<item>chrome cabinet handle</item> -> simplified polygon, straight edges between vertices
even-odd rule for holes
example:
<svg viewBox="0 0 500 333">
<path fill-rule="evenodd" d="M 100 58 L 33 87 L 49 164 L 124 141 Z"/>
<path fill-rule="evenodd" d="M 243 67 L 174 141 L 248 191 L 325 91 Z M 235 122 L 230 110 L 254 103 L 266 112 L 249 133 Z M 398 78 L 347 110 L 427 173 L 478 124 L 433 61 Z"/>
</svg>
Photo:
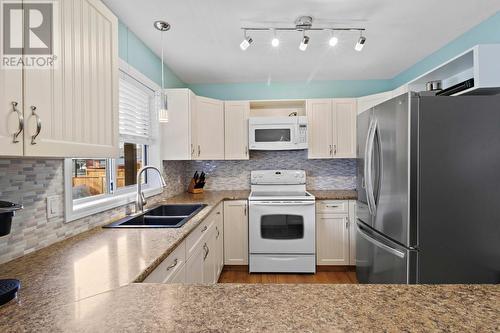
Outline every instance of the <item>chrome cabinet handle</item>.
<svg viewBox="0 0 500 333">
<path fill-rule="evenodd" d="M 220 235 L 220 231 L 219 231 L 218 227 L 216 227 L 217 235 L 216 234 L 216 239 L 218 239 Z"/>
<path fill-rule="evenodd" d="M 219 211 L 217 211 L 216 214 L 219 215 L 222 213 Z"/>
<path fill-rule="evenodd" d="M 35 145 L 36 143 L 35 141 L 39 134 L 40 134 L 42 127 L 42 123 L 40 118 L 36 112 L 36 106 L 31 106 L 32 116 L 35 116 L 36 123 L 37 129 L 36 127 L 36 132 L 35 134 L 31 136 L 31 145 Z"/>
<path fill-rule="evenodd" d="M 327 208 L 337 208 L 340 206 L 336 205 L 326 205 Z"/>
<path fill-rule="evenodd" d="M 199 144 L 198 146 L 198 157 L 199 157 L 201 153 L 201 148 Z"/>
<path fill-rule="evenodd" d="M 333 154 L 336 155 L 337 153 L 337 145 L 335 145 L 337 144 L 333 145 Z"/>
<path fill-rule="evenodd" d="M 332 156 L 333 156 L 333 146 L 331 145 L 329 145 L 329 155 Z"/>
<path fill-rule="evenodd" d="M 177 267 L 178 261 L 177 257 L 174 261 L 174 263 L 173 263 L 166 268 L 167 272 L 168 271 L 175 267 L 176 265 Z"/>
<path fill-rule="evenodd" d="M 244 216 L 247 216 L 247 207 L 245 204 L 244 209 Z"/>
<path fill-rule="evenodd" d="M 191 144 L 191 156 L 194 156 L 195 154 L 195 150 L 193 144 Z"/>
<path fill-rule="evenodd" d="M 349 222 L 348 218 L 345 218 L 345 225 L 346 229 L 349 229 Z"/>
<path fill-rule="evenodd" d="M 248 146 L 245 146 L 245 156 L 248 156 Z"/>
<path fill-rule="evenodd" d="M 205 225 L 203 229 L 201 231 L 202 233 L 206 231 L 208 228 L 209 227 Z"/>
<path fill-rule="evenodd" d="M 19 143 L 19 140 L 17 140 L 18 137 L 22 132 L 24 128 L 24 117 L 21 111 L 17 109 L 18 103 L 14 101 L 12 103 L 11 101 L 12 107 L 12 112 L 14 112 L 17 114 L 19 123 L 18 130 L 17 132 L 13 134 L 13 139 L 12 143 Z"/>
<path fill-rule="evenodd" d="M 208 256 L 210 250 L 209 249 L 209 248 L 206 243 L 203 245 L 204 251 L 205 249 L 205 254 L 203 259 L 204 259 L 205 261 Z"/>
</svg>

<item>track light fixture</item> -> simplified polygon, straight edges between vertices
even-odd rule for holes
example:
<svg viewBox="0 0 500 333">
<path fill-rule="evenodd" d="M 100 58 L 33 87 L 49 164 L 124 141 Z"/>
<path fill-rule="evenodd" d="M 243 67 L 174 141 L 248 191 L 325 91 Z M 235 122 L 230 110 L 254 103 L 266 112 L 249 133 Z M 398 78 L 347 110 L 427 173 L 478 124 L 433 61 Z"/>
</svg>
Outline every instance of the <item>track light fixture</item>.
<svg viewBox="0 0 500 333">
<path fill-rule="evenodd" d="M 362 32 L 357 43 L 355 46 L 355 50 L 359 52 L 363 49 L 366 42 L 366 36 L 365 38 L 362 34 Z"/>
<path fill-rule="evenodd" d="M 245 51 L 248 47 L 252 44 L 253 40 L 251 37 L 247 36 L 247 29 L 244 29 L 244 39 L 241 43 L 240 46 L 241 50 Z"/>
<path fill-rule="evenodd" d="M 263 26 L 257 27 L 244 27 L 240 28 L 244 31 L 244 40 L 241 42 L 240 47 L 243 51 L 247 49 L 253 41 L 247 34 L 248 31 L 256 32 L 269 31 L 273 33 L 271 44 L 274 47 L 279 47 L 280 41 L 277 36 L 277 31 L 300 32 L 303 34 L 299 49 L 304 52 L 307 49 L 310 38 L 309 32 L 314 31 L 329 31 L 330 33 L 328 41 L 328 44 L 332 47 L 336 46 L 339 41 L 338 37 L 333 32 L 342 31 L 358 31 L 361 35 L 355 47 L 356 51 L 361 51 L 367 39 L 362 35 L 366 28 L 358 27 L 344 27 L 340 28 L 332 27 L 313 27 L 313 18 L 309 16 L 301 16 L 294 22 L 295 26 L 273 27 L 267 27 Z"/>
</svg>

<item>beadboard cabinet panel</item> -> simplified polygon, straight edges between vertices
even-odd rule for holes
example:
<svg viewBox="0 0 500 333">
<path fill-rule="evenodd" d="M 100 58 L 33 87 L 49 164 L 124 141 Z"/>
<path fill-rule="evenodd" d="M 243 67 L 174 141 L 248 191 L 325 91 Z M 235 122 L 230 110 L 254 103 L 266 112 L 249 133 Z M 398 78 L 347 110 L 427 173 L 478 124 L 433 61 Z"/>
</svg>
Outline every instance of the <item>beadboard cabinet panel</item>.
<svg viewBox="0 0 500 333">
<path fill-rule="evenodd" d="M 53 43 L 58 62 L 54 68 L 44 70 L 29 68 L 24 68 L 24 112 L 26 123 L 24 134 L 24 152 L 26 156 L 63 157 L 117 157 L 118 151 L 118 45 L 117 41 L 118 23 L 117 18 L 99 0 L 86 0 L 59 1 L 56 7 L 59 11 L 59 19 L 54 26 Z"/>
<path fill-rule="evenodd" d="M 308 158 L 313 159 L 330 158 L 333 150 L 332 135 L 332 99 L 319 99 L 317 100 L 308 100 L 306 104 L 306 110 L 308 121 Z"/>
<path fill-rule="evenodd" d="M 23 156 L 23 133 L 22 135 L 23 109 L 22 80 L 22 70 L 4 69 L 0 69 L 0 156 Z M 17 134 L 15 138 L 13 136 Z"/>
<path fill-rule="evenodd" d="M 193 139 L 196 144 L 195 160 L 224 160 L 224 102 L 219 100 L 197 96 L 196 99 L 196 109 L 194 113 L 194 134 Z"/>
<path fill-rule="evenodd" d="M 333 117 L 332 115 L 333 122 L 332 126 L 333 132 L 333 158 L 356 158 L 356 122 L 357 116 L 356 101 L 353 99 L 333 99 Z"/>
</svg>

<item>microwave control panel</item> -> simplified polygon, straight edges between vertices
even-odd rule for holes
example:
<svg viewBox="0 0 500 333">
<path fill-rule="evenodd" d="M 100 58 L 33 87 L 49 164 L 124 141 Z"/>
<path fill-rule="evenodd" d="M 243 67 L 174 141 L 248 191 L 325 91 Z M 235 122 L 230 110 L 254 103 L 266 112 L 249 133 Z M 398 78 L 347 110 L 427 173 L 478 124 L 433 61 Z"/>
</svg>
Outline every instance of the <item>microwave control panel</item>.
<svg viewBox="0 0 500 333">
<path fill-rule="evenodd" d="M 298 143 L 307 143 L 307 125 L 303 124 L 300 124 L 298 127 Z"/>
</svg>

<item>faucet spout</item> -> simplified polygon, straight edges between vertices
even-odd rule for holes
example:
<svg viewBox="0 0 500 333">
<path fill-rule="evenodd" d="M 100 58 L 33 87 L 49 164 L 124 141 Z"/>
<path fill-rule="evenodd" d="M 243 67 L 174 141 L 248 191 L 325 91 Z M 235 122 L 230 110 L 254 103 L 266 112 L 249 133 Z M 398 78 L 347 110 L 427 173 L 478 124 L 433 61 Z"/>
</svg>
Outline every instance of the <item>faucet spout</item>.
<svg viewBox="0 0 500 333">
<path fill-rule="evenodd" d="M 144 206 L 146 205 L 146 202 L 144 194 L 142 191 L 142 187 L 141 180 L 142 174 L 147 170 L 155 170 L 158 174 L 161 183 L 162 189 L 166 186 L 166 183 L 162 175 L 160 170 L 156 167 L 152 166 L 145 166 L 139 170 L 137 174 L 137 190 L 135 208 L 136 206 L 136 213 L 145 211 L 144 210 Z"/>
</svg>

